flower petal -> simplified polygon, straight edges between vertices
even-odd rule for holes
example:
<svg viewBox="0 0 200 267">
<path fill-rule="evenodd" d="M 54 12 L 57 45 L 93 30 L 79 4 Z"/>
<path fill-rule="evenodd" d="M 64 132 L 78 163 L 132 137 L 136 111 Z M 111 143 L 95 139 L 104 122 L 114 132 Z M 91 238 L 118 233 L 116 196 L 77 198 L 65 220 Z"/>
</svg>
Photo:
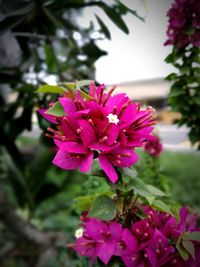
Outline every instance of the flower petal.
<svg viewBox="0 0 200 267">
<path fill-rule="evenodd" d="M 127 229 L 124 229 L 122 234 L 122 238 L 124 241 L 129 250 L 133 251 L 137 251 L 138 247 L 138 242 L 136 238 L 131 232 L 130 230 L 126 228 Z"/>
<path fill-rule="evenodd" d="M 105 265 L 107 265 L 111 258 L 114 254 L 116 249 L 116 243 L 111 240 L 108 241 L 102 244 L 98 253 L 98 256 Z"/>
<path fill-rule="evenodd" d="M 96 138 L 95 133 L 93 128 L 88 121 L 84 120 L 80 120 L 78 121 L 81 128 L 81 130 L 80 135 L 83 143 L 86 148 L 87 148 L 93 143 L 94 143 Z"/>
<path fill-rule="evenodd" d="M 114 183 L 118 180 L 118 176 L 114 168 L 111 163 L 106 156 L 107 155 L 100 154 L 99 157 L 99 162 L 101 167 L 108 177 L 112 183 Z"/>
<path fill-rule="evenodd" d="M 111 222 L 109 227 L 110 229 L 111 234 L 113 239 L 117 241 L 119 241 L 121 239 L 122 231 L 122 225 L 116 222 Z"/>
<path fill-rule="evenodd" d="M 90 171 L 91 166 L 93 161 L 93 152 L 89 152 L 83 159 L 82 157 L 82 160 L 80 164 L 80 167 L 79 168 L 81 172 L 85 172 Z"/>
<path fill-rule="evenodd" d="M 92 218 L 88 220 L 86 224 L 86 231 L 89 236 L 96 241 L 100 241 L 104 240 L 104 236 L 103 234 L 108 232 L 108 228 L 106 224 L 103 222 L 94 218 Z"/>
<path fill-rule="evenodd" d="M 66 141 L 62 141 L 55 139 L 54 140 L 55 144 L 59 147 L 58 148 L 64 151 L 71 153 L 77 153 L 86 154 L 87 152 L 87 151 L 83 145 L 83 144 L 76 142 Z"/>
<path fill-rule="evenodd" d="M 76 112 L 76 107 L 72 99 L 64 97 L 60 97 L 62 98 L 59 98 L 59 101 L 63 107 L 66 114 L 69 115 L 70 115 Z"/>
<path fill-rule="evenodd" d="M 47 120 L 52 123 L 58 124 L 56 123 L 58 123 L 55 116 L 44 113 L 49 109 L 40 109 L 36 111 Z"/>
<path fill-rule="evenodd" d="M 70 154 L 64 151 L 60 150 L 58 150 L 58 151 L 52 162 L 55 165 L 63 169 L 68 170 L 72 170 L 78 168 L 80 165 L 81 158 L 80 160 L 80 158 L 72 157 L 71 158 Z"/>
</svg>

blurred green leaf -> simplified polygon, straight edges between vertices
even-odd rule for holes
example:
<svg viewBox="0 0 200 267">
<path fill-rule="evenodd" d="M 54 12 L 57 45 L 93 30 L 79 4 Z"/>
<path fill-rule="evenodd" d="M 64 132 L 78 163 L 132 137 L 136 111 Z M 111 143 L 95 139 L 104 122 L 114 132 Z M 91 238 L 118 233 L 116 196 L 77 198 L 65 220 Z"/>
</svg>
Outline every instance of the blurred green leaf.
<svg viewBox="0 0 200 267">
<path fill-rule="evenodd" d="M 102 220 L 109 221 L 115 218 L 116 214 L 116 207 L 112 199 L 106 195 L 101 195 L 97 197 L 96 197 L 89 211 L 88 216 L 89 217 L 94 217 Z"/>
<path fill-rule="evenodd" d="M 176 97 L 184 94 L 184 90 L 183 87 L 182 87 L 179 85 L 178 84 L 174 84 L 171 88 L 171 90 L 169 96 L 170 97 Z"/>
<path fill-rule="evenodd" d="M 147 186 L 141 179 L 137 178 L 133 178 L 130 182 L 129 188 L 132 188 L 136 194 L 137 194 L 146 198 L 147 197 L 153 196 L 150 192 Z"/>
<path fill-rule="evenodd" d="M 136 169 L 134 167 L 131 167 L 127 168 L 122 168 L 122 175 L 123 175 L 134 178 L 134 177 L 138 177 L 138 173 Z"/>
<path fill-rule="evenodd" d="M 172 73 L 168 75 L 165 79 L 166 80 L 171 81 L 176 79 L 177 78 L 177 74 L 176 73 Z"/>
<path fill-rule="evenodd" d="M 48 67 L 49 71 L 54 73 L 58 71 L 56 59 L 55 57 L 57 57 L 54 54 L 54 52 L 51 45 L 46 43 L 44 46 L 45 57 L 45 61 Z"/>
<path fill-rule="evenodd" d="M 95 195 L 90 195 L 88 196 L 84 196 L 78 197 L 74 199 L 74 207 L 80 209 L 81 211 L 85 211 L 89 209 L 91 206 L 91 205 L 95 198 Z"/>
<path fill-rule="evenodd" d="M 127 25 L 125 23 L 121 17 L 120 13 L 116 12 L 113 8 L 108 6 L 109 5 L 106 5 L 102 6 L 102 7 L 104 11 L 113 23 L 125 33 L 128 34 L 129 32 Z"/>
<path fill-rule="evenodd" d="M 17 16 L 24 15 L 28 13 L 32 12 L 35 6 L 35 2 L 34 1 L 30 1 L 28 4 L 26 1 L 16 1 L 11 0 L 7 1 L 2 1 L 1 6 L 1 8 L 3 12 L 6 16 L 6 17 Z"/>
<path fill-rule="evenodd" d="M 95 16 L 101 28 L 101 32 L 103 32 L 107 38 L 107 39 L 111 40 L 111 35 L 109 30 L 106 25 L 101 19 L 98 15 L 95 14 Z"/>
<path fill-rule="evenodd" d="M 80 81 L 76 81 L 76 88 L 79 89 L 82 87 L 87 86 L 89 86 L 92 81 L 93 80 L 78 80 Z"/>
<path fill-rule="evenodd" d="M 194 232 L 196 231 L 192 232 L 184 232 L 182 236 L 183 239 L 186 240 L 196 241 L 200 241 L 200 232 Z"/>
<path fill-rule="evenodd" d="M 154 200 L 152 204 L 153 207 L 160 211 L 168 213 L 172 215 L 173 215 L 173 214 L 170 208 L 167 204 L 160 200 Z"/>
<path fill-rule="evenodd" d="M 154 195 L 155 196 L 159 196 L 162 197 L 167 195 L 164 193 L 164 192 L 157 188 L 151 185 L 147 185 L 147 187 L 150 193 Z"/>
<path fill-rule="evenodd" d="M 182 244 L 186 251 L 191 255 L 194 260 L 195 258 L 195 247 L 193 243 L 191 241 L 187 240 L 182 240 Z"/>
<path fill-rule="evenodd" d="M 62 106 L 58 100 L 54 105 L 45 112 L 47 114 L 56 116 L 61 117 L 66 115 L 66 114 Z"/>
<path fill-rule="evenodd" d="M 38 90 L 35 92 L 42 93 L 51 93 L 62 94 L 66 92 L 67 90 L 65 88 L 58 86 L 47 85 L 44 85 L 40 86 Z"/>
<path fill-rule="evenodd" d="M 180 255 L 183 259 L 184 261 L 185 259 L 185 261 L 189 259 L 189 255 L 185 248 L 183 247 L 182 242 L 182 236 L 180 236 L 176 245 L 176 247 Z"/>
<path fill-rule="evenodd" d="M 143 17 L 139 16 L 137 12 L 136 11 L 131 9 L 122 3 L 121 1 L 117 0 L 117 4 L 116 6 L 122 15 L 123 14 L 127 14 L 128 12 L 132 14 L 139 19 L 144 22 L 145 21 Z"/>
</svg>

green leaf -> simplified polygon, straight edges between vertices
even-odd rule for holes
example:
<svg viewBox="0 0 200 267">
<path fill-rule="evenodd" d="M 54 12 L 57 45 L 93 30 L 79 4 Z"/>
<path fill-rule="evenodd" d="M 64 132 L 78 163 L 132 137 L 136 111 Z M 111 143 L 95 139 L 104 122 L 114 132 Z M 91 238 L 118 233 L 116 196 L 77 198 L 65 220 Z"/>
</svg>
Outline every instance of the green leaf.
<svg viewBox="0 0 200 267">
<path fill-rule="evenodd" d="M 151 194 L 153 194 L 155 196 L 159 196 L 162 197 L 167 195 L 164 193 L 164 192 L 157 188 L 151 185 L 147 185 L 147 187 Z"/>
<path fill-rule="evenodd" d="M 139 19 L 144 22 L 145 21 L 143 17 L 139 16 L 137 12 L 136 11 L 131 9 L 122 3 L 121 1 L 117 0 L 117 3 L 116 8 L 119 9 L 120 13 L 123 14 L 127 14 L 128 12 L 130 13 Z"/>
<path fill-rule="evenodd" d="M 117 12 L 112 8 L 106 5 L 104 6 L 102 6 L 102 7 L 104 11 L 113 23 L 125 33 L 128 34 L 129 32 L 127 25 L 125 23 L 118 12 Z"/>
<path fill-rule="evenodd" d="M 95 197 L 95 195 L 89 195 L 91 196 L 86 196 L 78 197 L 74 199 L 74 207 L 80 209 L 82 211 L 88 210 L 90 208 L 93 201 Z"/>
<path fill-rule="evenodd" d="M 186 28 L 183 32 L 188 35 L 193 35 L 195 32 L 195 28 L 191 26 L 190 26 Z"/>
<path fill-rule="evenodd" d="M 189 258 L 189 254 L 188 253 L 183 246 L 181 240 L 182 242 L 182 237 L 181 235 L 179 239 L 178 239 L 176 247 L 180 255 L 183 259 L 184 260 L 188 260 Z"/>
<path fill-rule="evenodd" d="M 151 196 L 150 190 L 149 192 L 147 185 L 140 179 L 138 178 L 133 178 L 131 182 L 130 183 L 131 188 L 136 192 L 134 193 L 141 195 L 139 196 L 147 197 Z"/>
<path fill-rule="evenodd" d="M 184 55 L 184 50 L 174 48 L 172 52 L 173 53 L 171 53 L 165 58 L 165 62 L 175 64 L 175 63 L 178 59 Z"/>
<path fill-rule="evenodd" d="M 116 214 L 116 207 L 112 199 L 106 195 L 101 195 L 97 197 L 96 197 L 91 207 L 89 212 L 88 217 L 94 217 L 102 220 L 109 221 L 115 218 Z"/>
<path fill-rule="evenodd" d="M 172 97 L 176 97 L 184 94 L 184 91 L 182 87 L 177 85 L 173 85 L 171 88 L 171 90 L 169 96 Z"/>
<path fill-rule="evenodd" d="M 35 92 L 42 93 L 49 93 L 62 94 L 66 92 L 67 90 L 62 87 L 58 86 L 47 85 L 43 85 Z"/>
<path fill-rule="evenodd" d="M 138 177 L 138 173 L 136 169 L 133 167 L 129 167 L 131 168 L 122 168 L 122 175 L 123 175 L 134 178 L 134 177 Z"/>
<path fill-rule="evenodd" d="M 101 28 L 101 33 L 102 31 L 105 35 L 107 39 L 111 40 L 111 36 L 110 32 L 107 27 L 105 23 L 101 20 L 99 16 L 95 14 L 95 16 Z"/>
<path fill-rule="evenodd" d="M 76 81 L 76 88 L 79 89 L 82 87 L 87 86 L 91 84 L 92 80 L 78 80 L 80 81 Z"/>
<path fill-rule="evenodd" d="M 165 79 L 166 80 L 171 81 L 176 79 L 177 78 L 177 74 L 176 73 L 172 73 L 168 75 Z"/>
<path fill-rule="evenodd" d="M 150 205 L 152 205 L 153 201 L 155 200 L 155 196 L 151 195 L 145 197 Z"/>
<path fill-rule="evenodd" d="M 55 14 L 51 12 L 50 9 L 46 8 L 43 8 L 44 13 L 52 23 L 55 27 L 59 28 L 63 28 L 63 23 L 54 15 Z"/>
<path fill-rule="evenodd" d="M 193 100 L 199 107 L 200 105 L 200 96 L 195 96 Z"/>
<path fill-rule="evenodd" d="M 25 1 L 4 1 L 0 4 L 2 4 L 3 13 L 7 16 L 5 17 L 17 16 L 21 16 L 32 12 L 35 7 L 36 3 L 34 1 L 30 1 L 30 3 L 26 3 Z"/>
<path fill-rule="evenodd" d="M 58 70 L 58 69 L 56 61 L 56 55 L 55 55 L 51 45 L 46 43 L 44 46 L 45 57 L 45 61 L 50 72 L 56 73 Z"/>
<path fill-rule="evenodd" d="M 153 207 L 160 211 L 168 213 L 172 215 L 173 215 L 168 205 L 162 201 L 160 200 L 154 200 L 152 204 Z"/>
<path fill-rule="evenodd" d="M 186 251 L 191 255 L 194 260 L 195 258 L 195 247 L 193 243 L 191 241 L 187 240 L 182 240 L 182 244 Z"/>
<path fill-rule="evenodd" d="M 45 112 L 47 114 L 56 116 L 61 117 L 66 115 L 66 114 L 62 106 L 58 100 L 52 107 Z"/>
<path fill-rule="evenodd" d="M 70 91 L 73 90 L 77 89 L 76 88 L 76 83 L 66 82 L 64 83 L 60 83 L 57 85 L 63 86 Z"/>
<path fill-rule="evenodd" d="M 184 232 L 182 236 L 183 239 L 185 240 L 200 241 L 200 232 Z"/>
</svg>

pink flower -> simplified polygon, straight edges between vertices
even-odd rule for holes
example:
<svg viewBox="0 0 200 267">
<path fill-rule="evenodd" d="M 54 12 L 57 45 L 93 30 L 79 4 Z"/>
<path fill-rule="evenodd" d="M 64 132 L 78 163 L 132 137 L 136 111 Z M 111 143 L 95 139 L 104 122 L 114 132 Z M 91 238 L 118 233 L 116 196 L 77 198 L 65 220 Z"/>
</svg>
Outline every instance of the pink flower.
<svg viewBox="0 0 200 267">
<path fill-rule="evenodd" d="M 153 157 L 159 157 L 163 149 L 163 147 L 158 136 L 152 136 L 148 138 L 144 145 L 144 150 L 148 153 Z"/>
<path fill-rule="evenodd" d="M 48 120 L 55 124 L 56 129 L 48 128 L 49 134 L 46 135 L 53 138 L 58 150 L 53 162 L 57 166 L 67 170 L 75 169 L 79 168 L 82 171 L 89 170 L 91 166 L 93 156 L 99 158 L 99 162 L 102 168 L 112 183 L 116 182 L 118 178 L 116 167 L 129 167 L 137 161 L 138 157 L 134 151 L 135 147 L 140 147 L 147 139 L 151 138 L 152 127 L 155 123 L 155 119 L 152 113 L 152 109 L 147 109 L 141 110 L 140 105 L 136 103 L 132 103 L 126 94 L 119 94 L 111 96 L 114 88 L 105 93 L 103 84 L 97 87 L 92 81 L 90 88 L 88 98 L 84 99 L 79 89 L 74 96 L 66 95 L 58 99 L 66 114 L 60 117 L 47 114 L 45 109 L 40 110 L 41 115 Z"/>
<path fill-rule="evenodd" d="M 167 32 L 168 38 L 168 39 L 165 43 L 165 45 L 175 45 L 178 47 L 185 47 L 191 43 L 195 46 L 199 47 L 200 45 L 199 38 L 198 40 L 199 35 L 200 19 L 200 4 L 199 0 L 189 0 L 185 1 L 181 0 L 175 0 L 167 14 L 169 18 L 169 24 Z"/>
<path fill-rule="evenodd" d="M 170 266 L 179 267 L 186 267 L 190 266 L 199 267 L 200 259 L 200 242 L 192 241 L 195 246 L 195 260 L 191 257 L 186 261 L 182 259 L 176 247 L 177 241 L 185 231 L 189 232 L 196 231 L 200 231 L 200 229 L 196 227 L 196 217 L 195 217 L 189 213 L 188 209 L 184 208 L 180 208 L 180 219 L 178 220 L 170 214 L 157 211 L 148 206 L 139 206 L 143 211 L 146 218 L 142 219 L 134 215 L 134 220 L 130 225 L 121 227 L 123 226 L 116 221 L 106 222 L 92 218 L 87 218 L 87 212 L 82 216 L 83 226 L 83 235 L 76 240 L 76 243 L 68 246 L 74 248 L 80 255 L 91 258 L 91 265 L 97 257 L 106 265 L 109 263 L 112 258 L 118 257 L 117 259 L 122 261 L 125 267 L 166 267 Z"/>
<path fill-rule="evenodd" d="M 77 239 L 75 245 L 73 246 L 75 249 L 80 255 L 88 257 L 92 257 L 92 262 L 97 257 L 106 265 L 107 265 L 114 254 L 115 254 L 117 247 L 118 242 L 121 240 L 122 230 L 122 225 L 118 223 L 113 221 L 108 223 L 92 218 L 85 220 L 85 226 L 84 224 L 85 231 L 83 232 L 83 236 Z"/>
</svg>

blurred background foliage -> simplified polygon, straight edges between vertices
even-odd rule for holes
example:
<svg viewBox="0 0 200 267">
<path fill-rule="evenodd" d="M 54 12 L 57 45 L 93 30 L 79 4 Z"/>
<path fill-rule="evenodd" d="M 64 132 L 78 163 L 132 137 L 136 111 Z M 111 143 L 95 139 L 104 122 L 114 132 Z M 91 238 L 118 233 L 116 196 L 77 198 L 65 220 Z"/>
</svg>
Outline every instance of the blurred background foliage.
<svg viewBox="0 0 200 267">
<path fill-rule="evenodd" d="M 74 232 L 78 225 L 80 212 L 73 205 L 73 199 L 78 196 L 88 194 L 101 189 L 106 191 L 107 185 L 102 179 L 92 179 L 88 181 L 84 175 L 73 171 L 63 172 L 50 163 L 55 152 L 53 142 L 41 136 L 25 137 L 23 132 L 32 130 L 35 126 L 34 114 L 38 107 L 46 106 L 48 102 L 53 101 L 55 96 L 36 93 L 37 88 L 46 81 L 47 76 L 53 78 L 56 82 L 86 79 L 95 79 L 95 62 L 107 52 L 100 49 L 96 43 L 100 39 L 105 38 L 110 39 L 111 35 L 108 27 L 97 13 L 95 14 L 96 22 L 91 21 L 89 28 L 84 28 L 76 22 L 83 9 L 96 7 L 102 10 L 118 28 L 127 35 L 129 31 L 123 16 L 129 13 L 143 21 L 135 10 L 131 10 L 119 1 L 96 1 L 78 0 L 74 1 L 48 0 L 2 0 L 0 5 L 0 128 L 0 267 L 7 267 L 62 267 L 85 267 L 89 265 L 85 259 L 81 259 L 72 251 L 66 248 L 66 244 L 74 240 Z M 136 167 L 144 180 L 151 181 L 155 179 L 155 168 L 161 169 L 163 177 L 168 175 L 173 186 L 169 186 L 171 194 L 181 203 L 188 204 L 193 207 L 198 207 L 200 203 L 194 184 L 198 179 L 198 172 L 194 172 L 194 165 L 199 166 L 199 159 L 196 155 L 164 153 L 161 157 L 160 166 L 155 165 L 145 154 L 141 153 L 141 163 Z M 39 127 L 44 131 L 50 124 L 44 120 L 38 117 Z M 48 241 L 39 243 L 35 237 L 45 232 L 44 240 Z M 191 188 L 193 196 L 188 197 L 187 186 Z M 186 172 L 190 173 L 193 169 L 193 175 L 188 179 Z M 29 233 L 35 233 L 31 241 Z M 50 233 L 54 236 L 49 239 Z M 95 38 L 93 33 L 98 33 Z M 18 219 L 25 223 L 19 223 Z M 173 156 L 173 165 L 171 160 Z"/>
</svg>

